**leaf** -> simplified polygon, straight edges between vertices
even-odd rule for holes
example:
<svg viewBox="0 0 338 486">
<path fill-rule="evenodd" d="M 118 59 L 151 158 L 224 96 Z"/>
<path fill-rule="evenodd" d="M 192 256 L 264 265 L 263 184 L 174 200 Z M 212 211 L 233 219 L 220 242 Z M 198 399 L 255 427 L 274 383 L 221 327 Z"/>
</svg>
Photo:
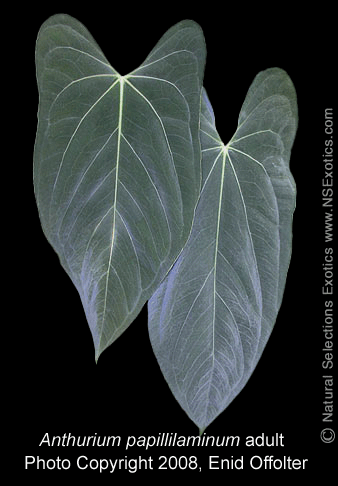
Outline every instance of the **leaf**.
<svg viewBox="0 0 338 486">
<path fill-rule="evenodd" d="M 240 113 L 237 131 L 228 144 L 223 144 L 216 130 L 213 112 L 205 92 L 203 93 L 201 127 L 203 183 L 190 238 L 170 273 L 149 301 L 149 330 L 152 346 L 162 371 L 174 395 L 184 410 L 200 429 L 207 427 L 230 403 L 245 385 L 258 361 L 274 325 L 281 302 L 291 253 L 292 215 L 295 205 L 295 185 L 288 166 L 291 148 L 295 134 L 297 114 L 295 91 L 288 76 L 283 70 L 275 68 L 259 73 L 250 88 Z"/>
<path fill-rule="evenodd" d="M 200 96 L 205 54 L 204 40 L 200 27 L 192 21 L 183 21 L 171 28 L 162 38 L 141 66 L 128 75 L 122 76 L 110 65 L 85 27 L 76 20 L 66 15 L 56 15 L 46 21 L 39 32 L 36 49 L 37 77 L 40 97 L 37 132 L 34 157 L 34 187 L 43 231 L 59 257 L 61 263 L 79 292 L 94 340 L 96 357 L 128 327 L 169 270 L 187 239 L 200 189 L 200 162 L 199 123 Z"/>
</svg>

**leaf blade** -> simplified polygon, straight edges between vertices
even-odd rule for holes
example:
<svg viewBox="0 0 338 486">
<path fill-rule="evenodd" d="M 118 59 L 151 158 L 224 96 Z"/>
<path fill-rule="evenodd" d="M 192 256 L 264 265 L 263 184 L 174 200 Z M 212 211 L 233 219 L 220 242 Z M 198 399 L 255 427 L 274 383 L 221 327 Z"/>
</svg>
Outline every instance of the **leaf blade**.
<svg viewBox="0 0 338 486">
<path fill-rule="evenodd" d="M 287 165 L 296 127 L 296 113 L 295 94 L 286 73 L 277 68 L 259 74 L 250 88 L 240 114 L 238 128 L 234 136 L 225 147 L 216 130 L 213 112 L 205 93 L 202 101 L 201 138 L 203 158 L 203 183 L 190 238 L 170 273 L 149 302 L 149 333 L 153 349 L 163 373 L 175 397 L 191 419 L 203 430 L 225 409 L 245 385 L 260 357 L 274 324 L 282 297 L 291 250 L 291 224 L 296 189 Z"/>
<path fill-rule="evenodd" d="M 174 26 L 157 45 L 157 53 L 170 55 L 174 49 L 183 51 L 189 65 L 183 66 L 180 55 L 170 56 L 175 73 L 159 72 L 160 60 L 143 69 L 143 77 L 137 78 L 138 70 L 123 77 L 111 66 L 85 27 L 70 16 L 58 15 L 47 20 L 40 29 L 36 50 L 37 77 L 40 95 L 38 125 L 34 154 L 34 187 L 42 227 L 47 238 L 59 256 L 62 265 L 78 290 L 94 340 L 96 357 L 120 335 L 136 316 L 175 260 L 188 236 L 199 191 L 200 165 L 198 146 L 198 122 L 190 114 L 198 112 L 198 106 L 194 106 L 199 98 L 205 55 L 204 41 L 199 25 L 189 22 Z M 169 111 L 171 120 L 167 119 L 167 101 L 175 90 L 175 104 Z M 179 124 L 182 136 L 178 139 L 174 123 Z M 190 40 L 194 45 L 195 52 L 184 45 Z M 176 83 L 180 79 L 179 96 Z M 193 94 L 189 99 L 185 93 L 189 91 Z M 188 177 L 192 190 L 188 192 Z"/>
</svg>

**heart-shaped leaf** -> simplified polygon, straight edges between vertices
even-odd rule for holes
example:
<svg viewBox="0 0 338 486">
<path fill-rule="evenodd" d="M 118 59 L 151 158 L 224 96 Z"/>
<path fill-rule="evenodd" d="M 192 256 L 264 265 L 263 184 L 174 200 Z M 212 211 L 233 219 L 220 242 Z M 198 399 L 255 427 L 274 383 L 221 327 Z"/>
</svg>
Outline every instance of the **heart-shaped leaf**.
<svg viewBox="0 0 338 486">
<path fill-rule="evenodd" d="M 237 131 L 228 144 L 224 145 L 216 130 L 212 108 L 204 92 L 202 103 L 201 131 L 203 183 L 190 238 L 170 273 L 149 301 L 149 331 L 153 349 L 165 377 L 175 397 L 191 419 L 202 429 L 209 425 L 229 404 L 245 385 L 259 359 L 274 325 L 281 302 L 291 253 L 292 216 L 295 205 L 295 185 L 288 166 L 297 123 L 296 95 L 288 75 L 280 69 L 270 69 L 258 74 L 250 88 L 240 113 Z"/>
<path fill-rule="evenodd" d="M 34 157 L 34 187 L 43 231 L 59 257 L 62 265 L 78 290 L 94 340 L 96 357 L 126 329 L 165 276 L 187 240 L 200 187 L 199 108 L 205 53 L 204 39 L 200 27 L 192 21 L 182 21 L 166 33 L 140 67 L 123 77 L 109 63 L 85 27 L 76 20 L 66 15 L 50 17 L 42 26 L 37 39 L 36 52 L 37 77 L 40 97 L 38 123 Z"/>
</svg>

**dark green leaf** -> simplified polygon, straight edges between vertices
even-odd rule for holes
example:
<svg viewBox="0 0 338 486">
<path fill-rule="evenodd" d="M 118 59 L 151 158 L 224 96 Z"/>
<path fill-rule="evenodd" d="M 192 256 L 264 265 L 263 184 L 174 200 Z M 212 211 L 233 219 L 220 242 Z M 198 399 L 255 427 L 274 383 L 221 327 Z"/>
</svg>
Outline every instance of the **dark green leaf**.
<svg viewBox="0 0 338 486">
<path fill-rule="evenodd" d="M 63 266 L 79 292 L 94 340 L 96 357 L 121 334 L 134 319 L 166 274 L 187 240 L 200 187 L 199 109 L 205 50 L 203 35 L 199 26 L 190 21 L 183 21 L 168 31 L 140 67 L 124 77 L 111 66 L 85 27 L 76 20 L 66 15 L 58 15 L 46 20 L 39 33 L 36 48 L 37 77 L 40 97 L 38 124 L 34 158 L 34 186 L 39 213 L 44 233 L 58 255 Z"/>
</svg>

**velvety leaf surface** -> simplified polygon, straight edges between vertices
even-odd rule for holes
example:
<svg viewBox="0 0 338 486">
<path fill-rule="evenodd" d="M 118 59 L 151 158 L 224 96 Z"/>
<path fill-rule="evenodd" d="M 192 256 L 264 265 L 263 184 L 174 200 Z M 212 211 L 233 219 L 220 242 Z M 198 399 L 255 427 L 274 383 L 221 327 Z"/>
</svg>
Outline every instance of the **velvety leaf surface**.
<svg viewBox="0 0 338 486">
<path fill-rule="evenodd" d="M 149 301 L 149 331 L 153 349 L 167 382 L 179 403 L 200 429 L 204 429 L 225 409 L 245 385 L 258 361 L 274 325 L 281 302 L 291 253 L 292 217 L 295 205 L 295 185 L 289 169 L 290 152 L 296 131 L 297 118 L 296 97 L 292 83 L 285 71 L 275 68 L 259 73 L 251 86 L 241 110 L 236 133 L 228 144 L 224 145 L 216 131 L 213 111 L 204 91 L 202 102 L 201 137 L 203 182 L 190 238 L 168 276 Z"/>
<path fill-rule="evenodd" d="M 43 230 L 80 295 L 94 341 L 96 357 L 126 329 L 167 273 L 185 243 L 191 228 L 193 215 L 200 188 L 200 148 L 198 134 L 201 84 L 204 66 L 205 50 L 203 35 L 198 25 L 190 21 L 183 21 L 168 31 L 140 67 L 128 75 L 122 76 L 111 66 L 85 27 L 75 19 L 65 15 L 56 15 L 47 20 L 40 29 L 36 47 L 37 78 L 40 96 L 38 122 L 34 159 L 34 188 Z M 126 48 L 116 43 L 116 48 Z"/>
</svg>

